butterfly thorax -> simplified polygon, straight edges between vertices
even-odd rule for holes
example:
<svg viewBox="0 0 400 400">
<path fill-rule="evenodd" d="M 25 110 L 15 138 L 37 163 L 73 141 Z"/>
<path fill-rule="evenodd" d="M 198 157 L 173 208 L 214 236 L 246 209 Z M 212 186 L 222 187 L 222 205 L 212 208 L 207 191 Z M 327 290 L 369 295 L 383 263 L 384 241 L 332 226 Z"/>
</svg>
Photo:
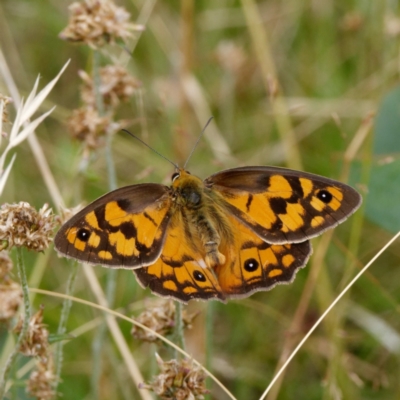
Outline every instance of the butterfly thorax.
<svg viewBox="0 0 400 400">
<path fill-rule="evenodd" d="M 211 196 L 201 179 L 182 169 L 173 176 L 173 181 L 172 188 L 176 209 L 185 225 L 186 234 L 189 239 L 193 237 L 193 247 L 199 242 L 204 251 L 206 264 L 212 268 L 225 263 L 225 256 L 218 251 L 221 241 L 221 237 L 229 237 L 233 235 L 229 228 L 222 210 Z"/>
</svg>

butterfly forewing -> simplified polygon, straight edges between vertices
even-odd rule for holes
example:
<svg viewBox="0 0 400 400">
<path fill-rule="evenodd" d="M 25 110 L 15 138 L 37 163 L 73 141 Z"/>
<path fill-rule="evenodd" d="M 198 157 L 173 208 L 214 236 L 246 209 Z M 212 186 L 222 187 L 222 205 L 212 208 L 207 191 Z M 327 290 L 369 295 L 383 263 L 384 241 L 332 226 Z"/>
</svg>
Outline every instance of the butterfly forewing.
<svg viewBox="0 0 400 400">
<path fill-rule="evenodd" d="M 321 176 L 277 167 L 242 167 L 223 171 L 213 175 L 205 180 L 206 187 L 221 196 L 229 212 L 248 226 L 262 238 L 268 242 L 276 244 L 302 242 L 318 235 L 327 229 L 335 226 L 344 220 L 356 210 L 361 205 L 361 196 L 350 186 Z"/>
<path fill-rule="evenodd" d="M 124 268 L 131 268 L 150 264 L 158 258 L 162 249 L 166 230 L 170 219 L 171 199 L 168 187 L 156 184 L 140 184 L 117 189 L 96 200 L 65 223 L 55 237 L 55 248 L 65 256 L 75 258 L 84 262 Z"/>
</svg>

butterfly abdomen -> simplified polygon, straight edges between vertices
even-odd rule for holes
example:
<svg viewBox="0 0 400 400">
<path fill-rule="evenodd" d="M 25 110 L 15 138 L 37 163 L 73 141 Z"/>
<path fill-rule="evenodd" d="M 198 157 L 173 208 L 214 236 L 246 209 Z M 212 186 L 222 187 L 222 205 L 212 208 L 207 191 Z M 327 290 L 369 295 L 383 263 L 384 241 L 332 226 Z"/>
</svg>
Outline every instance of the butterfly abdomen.
<svg viewBox="0 0 400 400">
<path fill-rule="evenodd" d="M 219 210 L 218 205 L 210 195 L 205 188 L 203 183 L 200 179 L 182 171 L 182 175 L 175 181 L 173 185 L 177 207 L 183 218 L 187 223 L 187 228 L 190 232 L 187 236 L 198 239 L 193 241 L 194 245 L 199 244 L 202 248 L 207 266 L 211 268 L 225 264 L 225 256 L 219 252 L 219 248 L 222 236 L 227 237 L 233 236 L 229 229 L 229 225 L 224 216 L 223 210 Z"/>
</svg>

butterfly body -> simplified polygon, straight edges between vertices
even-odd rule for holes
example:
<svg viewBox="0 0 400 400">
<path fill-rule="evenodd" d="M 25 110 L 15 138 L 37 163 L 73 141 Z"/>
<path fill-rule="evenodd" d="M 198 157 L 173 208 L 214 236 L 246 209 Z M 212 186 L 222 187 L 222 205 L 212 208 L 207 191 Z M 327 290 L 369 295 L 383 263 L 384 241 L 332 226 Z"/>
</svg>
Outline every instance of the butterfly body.
<svg viewBox="0 0 400 400">
<path fill-rule="evenodd" d="M 290 283 L 298 269 L 305 265 L 312 251 L 309 239 L 340 223 L 358 208 L 362 197 L 352 188 L 342 183 L 312 174 L 275 167 L 244 167 L 222 171 L 203 180 L 180 168 L 173 175 L 173 181 L 171 187 L 154 184 L 139 184 L 115 190 L 95 201 L 65 223 L 57 234 L 55 240 L 56 249 L 65 256 L 75 258 L 85 262 L 113 267 L 133 269 L 142 286 L 149 287 L 154 293 L 186 302 L 191 299 L 217 299 L 224 301 L 229 298 L 247 296 L 256 291 L 270 289 L 278 283 Z"/>
</svg>

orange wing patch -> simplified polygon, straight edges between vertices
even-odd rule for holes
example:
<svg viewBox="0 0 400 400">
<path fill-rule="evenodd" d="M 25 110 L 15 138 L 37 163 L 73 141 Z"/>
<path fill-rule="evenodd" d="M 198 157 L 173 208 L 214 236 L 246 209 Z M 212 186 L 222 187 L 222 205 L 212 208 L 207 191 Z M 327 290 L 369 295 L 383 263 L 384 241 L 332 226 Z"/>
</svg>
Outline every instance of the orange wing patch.
<svg viewBox="0 0 400 400">
<path fill-rule="evenodd" d="M 180 213 L 176 213 L 167 231 L 166 238 L 161 256 L 150 266 L 133 270 L 138 280 L 143 287 L 148 287 L 154 292 L 163 296 L 174 297 L 186 303 L 191 299 L 204 299 L 217 298 L 223 301 L 225 297 L 218 282 L 213 270 L 207 267 L 205 260 L 205 254 L 203 249 L 196 238 L 192 237 Z"/>
</svg>

